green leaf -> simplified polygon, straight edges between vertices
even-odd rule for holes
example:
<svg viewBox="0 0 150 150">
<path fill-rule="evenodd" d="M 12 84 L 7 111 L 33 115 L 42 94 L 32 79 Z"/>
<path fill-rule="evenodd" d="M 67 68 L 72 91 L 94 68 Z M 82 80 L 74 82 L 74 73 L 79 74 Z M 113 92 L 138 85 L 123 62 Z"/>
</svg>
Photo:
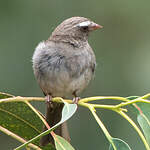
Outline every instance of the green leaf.
<svg viewBox="0 0 150 150">
<path fill-rule="evenodd" d="M 128 96 L 130 97 L 125 97 L 130 100 L 136 99 L 140 96 Z"/>
<path fill-rule="evenodd" d="M 4 103 L 6 102 L 0 103 L 0 126 L 1 126 L 6 129 L 19 136 L 27 141 L 40 134 L 42 130 L 43 126 L 43 122 L 40 119 L 26 103 L 22 102 L 23 101 L 18 102 L 14 101 L 16 102 L 10 102 Z M 12 97 L 12 96 L 8 94 L 0 93 L 1 102 L 2 99 Z M 54 148 L 53 146 L 49 144 L 49 145 L 43 148 L 43 150 L 49 150 L 47 149 L 54 150 Z M 32 143 L 34 144 L 38 146 L 39 146 L 39 140 L 37 140 Z"/>
<path fill-rule="evenodd" d="M 0 99 L 3 99 L 13 97 L 13 95 L 5 93 L 0 92 Z"/>
<path fill-rule="evenodd" d="M 131 149 L 127 143 L 120 139 L 116 138 L 112 138 L 114 144 L 116 148 L 116 150 L 131 150 Z M 109 150 L 114 150 L 114 147 L 113 149 L 112 145 L 110 145 Z"/>
<path fill-rule="evenodd" d="M 74 150 L 74 148 L 69 144 L 71 143 L 69 143 L 63 138 L 57 135 L 56 134 L 55 141 L 56 150 Z"/>
<path fill-rule="evenodd" d="M 61 121 L 57 124 L 60 124 L 64 122 L 70 118 L 76 111 L 77 110 L 77 106 L 78 105 L 74 104 L 65 103 L 64 107 L 62 111 L 62 116 Z"/>
<path fill-rule="evenodd" d="M 132 111 L 132 113 L 137 114 L 139 112 L 135 106 L 136 105 L 128 105 L 129 109 L 133 110 Z M 139 96 L 130 96 L 125 98 L 129 99 L 127 100 L 133 100 L 139 98 Z"/>
<path fill-rule="evenodd" d="M 146 138 L 147 142 L 149 145 L 150 147 L 150 104 L 141 103 L 136 105 L 139 107 L 140 111 L 138 114 L 137 118 L 138 122 L 142 129 Z"/>
<path fill-rule="evenodd" d="M 145 136 L 147 142 L 150 147 L 150 104 L 148 103 L 142 103 L 138 102 L 134 105 L 131 106 L 133 107 L 131 107 L 134 113 L 136 113 L 137 117 L 137 120 L 141 128 L 142 129 Z M 130 100 L 132 100 L 138 98 L 138 96 L 132 96 L 127 98 Z"/>
<path fill-rule="evenodd" d="M 40 134 L 27 142 L 16 148 L 15 150 L 19 150 L 23 148 L 29 144 L 30 143 L 38 139 L 43 136 L 48 134 L 61 124 L 67 120 L 75 113 L 77 109 L 77 105 L 76 104 L 72 104 L 64 103 L 65 104 L 63 108 L 61 121 L 59 122 L 54 126 Z"/>
<path fill-rule="evenodd" d="M 60 124 L 64 122 L 70 118 L 70 114 L 72 116 L 75 112 L 77 108 L 77 105 L 75 104 L 71 104 L 65 103 L 64 109 L 63 109 L 62 113 L 62 117 L 61 121 L 57 124 Z M 71 143 L 69 143 L 63 138 L 57 135 L 56 134 L 56 138 L 54 138 L 55 142 L 56 149 L 59 150 L 74 150 L 74 148 L 69 144 Z"/>
</svg>

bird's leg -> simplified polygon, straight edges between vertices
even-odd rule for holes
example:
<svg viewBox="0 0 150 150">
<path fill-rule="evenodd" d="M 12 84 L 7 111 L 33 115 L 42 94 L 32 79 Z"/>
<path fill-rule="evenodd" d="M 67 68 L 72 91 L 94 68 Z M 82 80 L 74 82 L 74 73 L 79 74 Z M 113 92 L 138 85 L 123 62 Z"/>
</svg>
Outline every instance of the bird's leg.
<svg viewBox="0 0 150 150">
<path fill-rule="evenodd" d="M 52 102 L 52 96 L 48 94 L 46 97 L 46 102 L 49 108 L 50 106 L 51 108 Z"/>
<path fill-rule="evenodd" d="M 74 104 L 78 104 L 78 102 L 80 99 L 81 98 L 76 95 L 76 90 L 75 93 L 74 91 L 72 95 L 74 96 L 73 101 Z"/>
<path fill-rule="evenodd" d="M 73 99 L 73 103 L 76 104 L 78 104 L 78 102 L 80 99 L 80 97 L 74 97 Z"/>
</svg>

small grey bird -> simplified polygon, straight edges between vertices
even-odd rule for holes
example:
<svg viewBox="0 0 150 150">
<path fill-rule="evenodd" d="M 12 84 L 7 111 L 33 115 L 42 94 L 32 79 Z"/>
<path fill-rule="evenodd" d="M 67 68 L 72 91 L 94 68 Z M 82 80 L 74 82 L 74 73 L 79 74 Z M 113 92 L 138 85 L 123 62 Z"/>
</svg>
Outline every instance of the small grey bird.
<svg viewBox="0 0 150 150">
<path fill-rule="evenodd" d="M 88 38 L 89 32 L 103 27 L 86 18 L 82 17 L 72 17 L 64 21 L 54 30 L 52 34 L 47 41 L 43 41 L 39 43 L 39 44 L 36 48 L 32 58 L 33 62 L 33 68 L 35 76 L 40 87 L 47 98 L 47 103 L 48 101 L 47 107 L 46 120 L 51 127 L 61 120 L 61 112 L 64 104 L 51 103 L 52 97 L 58 97 L 67 98 L 71 96 L 75 97 L 73 100 L 75 104 L 79 100 L 78 96 L 81 91 L 86 88 L 93 76 L 96 64 L 95 56 L 93 51 L 88 42 Z M 65 123 L 58 127 L 55 131 L 55 133 L 63 137 L 69 141 L 70 140 L 66 125 Z M 50 142 L 52 143 L 54 142 L 50 134 L 41 138 L 41 145 L 44 146 Z M 46 126 L 43 130 L 47 130 Z"/>
</svg>

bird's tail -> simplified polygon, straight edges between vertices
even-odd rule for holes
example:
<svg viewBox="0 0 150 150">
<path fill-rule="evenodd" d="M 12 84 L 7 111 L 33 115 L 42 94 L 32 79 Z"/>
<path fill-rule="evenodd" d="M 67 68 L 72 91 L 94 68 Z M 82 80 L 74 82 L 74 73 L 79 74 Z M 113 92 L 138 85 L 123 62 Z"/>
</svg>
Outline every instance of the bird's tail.
<svg viewBox="0 0 150 150">
<path fill-rule="evenodd" d="M 52 127 L 60 121 L 62 116 L 62 109 L 64 105 L 65 104 L 60 104 L 52 102 L 51 104 L 47 105 L 46 116 L 46 120 L 50 127 Z M 70 138 L 67 126 L 67 123 L 65 122 L 62 124 L 53 131 L 58 135 L 62 136 L 64 138 L 69 142 L 70 142 Z M 40 145 L 43 146 L 47 145 L 49 143 L 54 144 L 54 140 L 52 136 L 50 135 L 52 134 L 50 134 L 43 136 L 40 140 Z M 43 131 L 47 130 L 46 126 L 45 125 L 43 130 L 45 130 Z"/>
</svg>

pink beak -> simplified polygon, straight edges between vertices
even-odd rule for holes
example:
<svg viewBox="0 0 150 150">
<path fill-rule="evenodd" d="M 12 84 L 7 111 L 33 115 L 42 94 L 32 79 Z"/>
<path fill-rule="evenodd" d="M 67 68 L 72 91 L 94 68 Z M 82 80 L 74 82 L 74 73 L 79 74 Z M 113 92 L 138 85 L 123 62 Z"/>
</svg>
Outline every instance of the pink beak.
<svg viewBox="0 0 150 150">
<path fill-rule="evenodd" d="M 93 22 L 90 26 L 90 29 L 91 31 L 94 30 L 103 28 L 104 27 L 100 25 Z"/>
</svg>

